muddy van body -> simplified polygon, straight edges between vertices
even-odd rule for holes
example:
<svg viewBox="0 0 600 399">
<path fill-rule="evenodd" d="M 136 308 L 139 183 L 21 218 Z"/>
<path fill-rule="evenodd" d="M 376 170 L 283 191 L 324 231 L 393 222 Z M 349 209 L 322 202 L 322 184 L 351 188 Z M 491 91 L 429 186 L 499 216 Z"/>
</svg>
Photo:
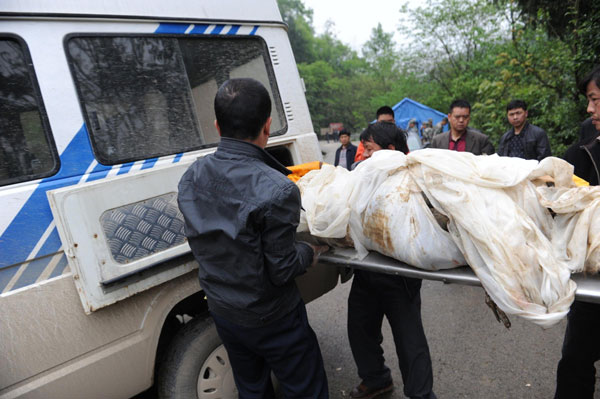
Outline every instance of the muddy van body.
<svg viewBox="0 0 600 399">
<path fill-rule="evenodd" d="M 211 323 L 194 261 L 183 233 L 183 223 L 176 201 L 178 179 L 195 159 L 215 151 L 219 138 L 214 126 L 213 98 L 219 85 L 231 77 L 253 77 L 267 86 L 273 103 L 271 137 L 266 149 L 286 166 L 322 159 L 287 34 L 275 1 L 153 1 L 101 2 L 84 0 L 55 2 L 11 0 L 0 3 L 0 347 L 0 398 L 131 397 L 157 383 L 161 397 L 235 397 L 236 393 L 226 354 Z M 297 279 L 306 302 L 332 289 L 338 283 L 338 269 L 322 266 Z"/>
</svg>

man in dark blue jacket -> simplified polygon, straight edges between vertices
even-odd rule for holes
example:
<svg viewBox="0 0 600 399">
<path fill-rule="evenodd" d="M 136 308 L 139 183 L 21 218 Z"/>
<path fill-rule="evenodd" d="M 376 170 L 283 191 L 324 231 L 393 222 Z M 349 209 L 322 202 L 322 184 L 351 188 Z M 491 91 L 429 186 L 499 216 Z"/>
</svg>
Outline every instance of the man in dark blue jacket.
<svg viewBox="0 0 600 399">
<path fill-rule="evenodd" d="M 350 133 L 344 129 L 339 132 L 339 140 L 342 145 L 336 150 L 335 156 L 334 167 L 339 165 L 349 170 L 351 169 L 351 166 L 354 162 L 355 154 L 356 156 L 357 147 L 352 144 L 350 140 Z"/>
<path fill-rule="evenodd" d="M 196 161 L 185 173 L 180 181 L 178 201 L 185 220 L 186 234 L 193 253 L 199 265 L 199 278 L 218 332 L 228 353 L 240 398 L 274 398 L 270 375 L 271 369 L 281 383 L 286 397 L 328 398 L 328 387 L 321 354 L 315 334 L 308 323 L 305 308 L 294 279 L 316 262 L 319 252 L 327 248 L 311 246 L 294 238 L 300 214 L 300 195 L 298 187 L 285 176 L 291 173 L 264 150 L 268 140 L 271 122 L 271 102 L 267 90 L 258 81 L 251 79 L 230 79 L 219 88 L 215 100 L 216 127 L 222 137 L 217 151 Z"/>
<path fill-rule="evenodd" d="M 507 104 L 507 118 L 513 128 L 508 131 L 500 138 L 497 155 L 504 156 L 518 157 L 526 159 L 534 159 L 540 161 L 544 158 L 552 155 L 549 141 L 546 132 L 541 128 L 529 123 L 527 119 L 528 116 L 527 105 L 523 100 L 513 100 Z"/>
</svg>

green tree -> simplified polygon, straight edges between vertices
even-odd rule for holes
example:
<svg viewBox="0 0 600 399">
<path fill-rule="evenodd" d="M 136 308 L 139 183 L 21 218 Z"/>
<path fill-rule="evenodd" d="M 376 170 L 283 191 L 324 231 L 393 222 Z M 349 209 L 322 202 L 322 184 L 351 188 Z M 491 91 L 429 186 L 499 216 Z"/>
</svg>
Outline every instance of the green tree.
<svg viewBox="0 0 600 399">
<path fill-rule="evenodd" d="M 396 48 L 396 44 L 393 40 L 393 33 L 384 32 L 380 22 L 376 27 L 372 29 L 371 36 L 369 40 L 362 46 L 362 52 L 366 62 L 369 64 L 372 73 L 376 76 L 383 86 L 382 88 L 389 87 L 392 82 L 398 76 L 400 56 Z"/>
<path fill-rule="evenodd" d="M 297 63 L 312 62 L 317 60 L 315 52 L 315 47 L 314 38 L 315 34 L 313 26 L 313 13 L 312 9 L 306 7 L 301 0 L 277 0 L 278 4 L 283 20 L 288 26 L 288 35 Z"/>
<path fill-rule="evenodd" d="M 421 63 L 421 67 L 427 71 L 426 77 L 440 85 L 441 91 L 427 93 L 436 97 L 420 100 L 442 110 L 455 98 L 465 98 L 472 103 L 472 126 L 479 128 L 496 141 L 507 128 L 505 105 L 512 99 L 521 98 L 529 103 L 532 123 L 540 125 L 548 132 L 554 153 L 560 155 L 569 143 L 574 140 L 578 126 L 580 101 L 575 89 L 575 80 L 577 64 L 573 46 L 557 35 L 550 35 L 544 28 L 543 24 L 532 24 L 525 13 L 516 2 L 476 0 L 464 1 L 442 0 L 428 7 L 409 10 L 405 7 L 403 11 L 415 24 L 403 31 L 410 32 L 418 39 L 419 51 L 434 55 L 436 62 L 427 69 L 427 64 Z"/>
</svg>

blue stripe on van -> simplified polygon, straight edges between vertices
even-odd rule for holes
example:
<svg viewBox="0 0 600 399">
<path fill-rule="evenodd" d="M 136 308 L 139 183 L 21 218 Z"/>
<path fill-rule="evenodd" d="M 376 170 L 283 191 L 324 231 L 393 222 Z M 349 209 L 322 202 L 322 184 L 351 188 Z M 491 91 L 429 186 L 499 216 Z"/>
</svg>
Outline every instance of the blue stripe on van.
<svg viewBox="0 0 600 399">
<path fill-rule="evenodd" d="M 122 165 L 117 173 L 117 175 L 125 174 L 129 172 L 131 168 L 134 164 L 134 162 L 130 162 Z"/>
<path fill-rule="evenodd" d="M 237 34 L 238 30 L 240 29 L 241 25 L 232 25 L 231 29 L 228 31 L 227 35 L 233 35 Z"/>
<path fill-rule="evenodd" d="M 18 265 L 8 268 L 0 269 L 0 293 L 4 292 L 3 291 L 19 268 Z"/>
<path fill-rule="evenodd" d="M 180 161 L 183 155 L 183 153 L 179 153 L 178 155 L 177 153 L 172 162 L 172 163 L 176 163 Z"/>
<path fill-rule="evenodd" d="M 149 159 L 145 160 L 141 168 L 141 170 L 152 168 L 156 163 L 158 159 L 159 158 L 151 158 L 153 159 Z"/>
<path fill-rule="evenodd" d="M 46 195 L 47 190 L 63 187 L 76 184 L 94 159 L 92 154 L 87 132 L 84 124 L 61 155 L 61 167 L 58 174 L 51 178 L 43 179 L 0 238 L 0 268 L 19 263 L 24 262 L 53 220 L 49 204 Z M 39 256 L 47 255 L 40 251 Z"/>
<path fill-rule="evenodd" d="M 255 25 L 253 29 L 252 30 L 249 35 L 255 35 L 255 34 L 259 27 L 258 25 Z"/>
<path fill-rule="evenodd" d="M 36 259 L 29 263 L 23 272 L 14 285 L 10 290 L 21 288 L 34 283 L 43 272 L 55 255 L 51 255 Z"/>
<path fill-rule="evenodd" d="M 49 277 L 50 278 L 56 277 L 62 274 L 68 265 L 68 262 L 65 254 L 63 252 L 62 256 L 52 272 Z"/>
<path fill-rule="evenodd" d="M 195 24 L 194 28 L 188 33 L 193 34 L 204 34 L 208 28 L 210 26 L 207 24 Z"/>
<path fill-rule="evenodd" d="M 156 29 L 155 33 L 163 33 L 180 34 L 184 34 L 191 24 L 173 23 L 160 23 L 158 28 Z"/>
<path fill-rule="evenodd" d="M 105 178 L 108 174 L 112 168 L 109 166 L 103 165 L 98 163 L 90 173 L 87 178 L 86 181 L 87 182 L 98 180 Z"/>
<path fill-rule="evenodd" d="M 62 244 L 61 240 L 56 227 L 54 227 L 51 233 L 48 237 L 46 241 L 40 249 L 39 254 L 44 254 L 54 253 L 58 252 Z"/>
<path fill-rule="evenodd" d="M 212 30 L 211 34 L 216 35 L 221 33 L 225 26 L 226 25 L 221 24 L 217 24 L 213 30 Z"/>
</svg>

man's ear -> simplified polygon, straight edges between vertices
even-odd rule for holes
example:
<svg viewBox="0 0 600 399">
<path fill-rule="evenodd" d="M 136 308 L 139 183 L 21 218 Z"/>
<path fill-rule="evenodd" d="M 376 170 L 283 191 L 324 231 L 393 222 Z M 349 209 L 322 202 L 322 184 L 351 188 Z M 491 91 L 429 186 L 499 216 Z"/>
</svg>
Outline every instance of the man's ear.
<svg viewBox="0 0 600 399">
<path fill-rule="evenodd" d="M 221 130 L 217 120 L 215 120 L 214 123 L 215 127 L 218 132 L 219 136 L 221 136 Z"/>
<path fill-rule="evenodd" d="M 393 144 L 389 144 L 387 148 L 388 149 L 392 150 L 396 150 L 395 146 Z"/>
<path fill-rule="evenodd" d="M 272 121 L 272 117 L 268 117 L 267 121 L 266 121 L 264 126 L 263 128 L 263 132 L 266 133 L 267 137 L 271 136 L 270 135 L 270 129 Z"/>
</svg>

